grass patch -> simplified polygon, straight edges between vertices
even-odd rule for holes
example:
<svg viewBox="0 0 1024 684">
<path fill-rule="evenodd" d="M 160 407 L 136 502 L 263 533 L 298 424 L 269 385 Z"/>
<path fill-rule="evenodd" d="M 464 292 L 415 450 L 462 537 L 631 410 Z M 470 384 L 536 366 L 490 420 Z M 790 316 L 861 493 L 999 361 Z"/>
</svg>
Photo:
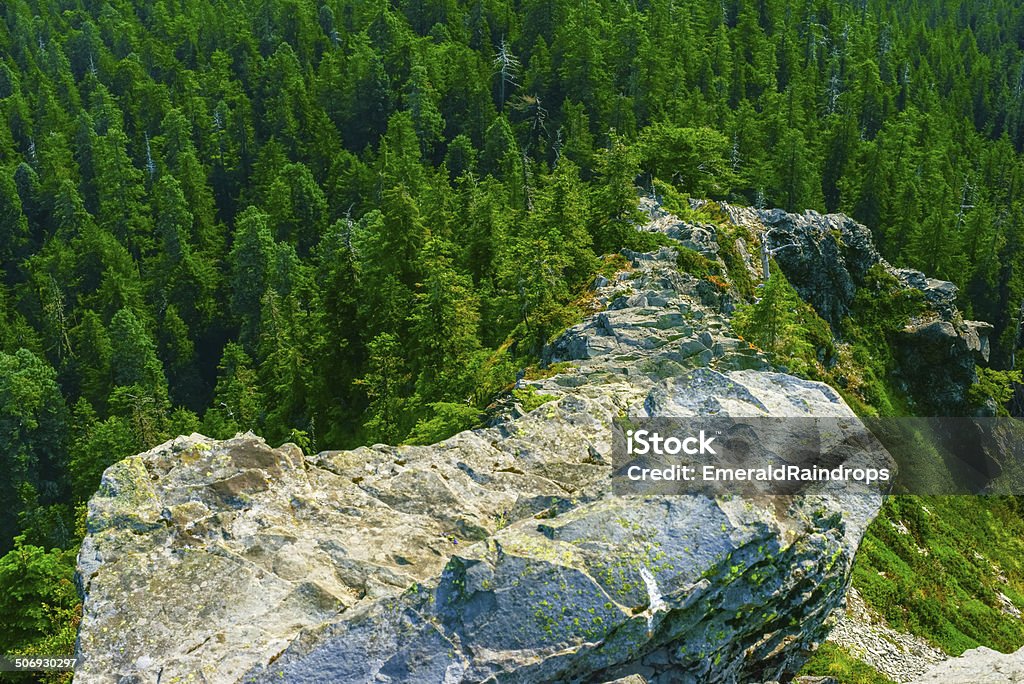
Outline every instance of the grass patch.
<svg viewBox="0 0 1024 684">
<path fill-rule="evenodd" d="M 756 244 L 755 238 L 748 228 L 724 223 L 718 227 L 717 236 L 717 241 L 719 245 L 719 254 L 726 266 L 726 270 L 731 281 L 739 293 L 746 298 L 752 298 L 756 288 L 756 284 L 737 245 L 738 240 L 743 239 L 748 246 Z"/>
<path fill-rule="evenodd" d="M 656 231 L 644 231 L 636 230 L 627 235 L 624 241 L 624 248 L 641 253 L 657 252 L 661 247 L 667 247 L 676 250 L 681 247 L 680 243 L 664 234 Z"/>
<path fill-rule="evenodd" d="M 680 272 L 687 273 L 699 278 L 722 275 L 723 270 L 720 264 L 694 250 L 684 246 L 678 241 L 662 233 L 646 231 L 637 231 L 626 240 L 626 248 L 643 253 L 657 252 L 662 247 L 670 248 L 677 252 L 676 264 Z"/>
<path fill-rule="evenodd" d="M 825 642 L 819 647 L 799 672 L 798 675 L 805 676 L 833 677 L 844 684 L 896 684 L 893 680 L 869 665 L 851 655 L 847 650 L 837 645 Z"/>
<path fill-rule="evenodd" d="M 513 389 L 512 394 L 515 400 L 522 408 L 525 412 L 529 412 L 548 402 L 558 399 L 558 396 L 539 392 L 534 386 L 528 386 L 521 389 Z"/>
<path fill-rule="evenodd" d="M 889 496 L 864 537 L 853 567 L 853 582 L 868 604 L 895 629 L 917 635 L 953 656 L 982 645 L 1007 653 L 1024 645 L 1024 622 L 1002 611 L 1000 593 L 1019 607 L 1024 607 L 1024 499 L 992 496 Z M 894 335 L 925 308 L 920 292 L 906 289 L 880 267 L 874 267 L 855 297 L 843 331 L 844 342 L 835 346 L 831 362 L 823 352 L 831 342 L 823 340 L 824 322 L 788 299 L 780 318 L 791 325 L 777 326 L 779 335 L 798 335 L 800 344 L 779 343 L 773 360 L 837 388 L 851 407 L 861 416 L 913 415 L 904 397 L 888 380 L 897 366 L 893 353 Z M 863 670 L 855 659 L 833 646 L 825 646 L 811 660 L 803 673 L 834 676 L 843 682 L 887 681 L 875 672 Z M 743 332 L 743 314 L 733 320 L 738 331 Z M 807 350 L 813 349 L 826 359 L 814 359 Z M 1003 385 L 1004 378 L 998 377 L 989 383 Z M 985 394 L 995 394 L 993 389 L 982 387 Z"/>
<path fill-rule="evenodd" d="M 677 266 L 680 271 L 694 276 L 700 278 L 710 278 L 722 275 L 722 268 L 718 263 L 708 258 L 696 251 L 688 248 L 681 245 L 677 245 Z"/>
<path fill-rule="evenodd" d="M 631 264 L 625 257 L 617 253 L 608 255 L 600 259 L 595 275 L 600 275 L 613 280 L 619 272 L 634 270 Z M 639 234 L 637 231 L 632 232 Z"/>
<path fill-rule="evenodd" d="M 889 381 L 897 367 L 893 351 L 894 335 L 902 330 L 911 317 L 922 312 L 925 306 L 921 292 L 906 289 L 880 266 L 876 265 L 867 274 L 864 286 L 859 289 L 851 305 L 850 315 L 843 322 L 843 342 L 835 343 L 829 325 L 786 284 L 775 314 L 762 312 L 759 323 L 751 331 L 749 321 L 758 310 L 772 307 L 767 286 L 760 291 L 761 299 L 757 304 L 741 308 L 733 321 L 737 332 L 767 351 L 774 363 L 785 366 L 790 372 L 834 387 L 857 414 L 863 416 L 895 416 L 912 414 L 904 397 Z M 778 328 L 772 345 L 765 346 L 757 328 Z"/>
<path fill-rule="evenodd" d="M 923 294 L 916 290 L 906 288 L 880 265 L 875 265 L 866 273 L 864 286 L 859 288 L 851 305 L 851 315 L 844 323 L 842 334 L 849 344 L 849 353 L 845 363 L 837 366 L 831 373 L 833 386 L 856 396 L 863 409 L 875 415 L 908 415 L 905 401 L 890 385 L 888 381 L 896 367 L 893 351 L 894 335 L 906 325 L 912 317 L 923 312 L 925 308 Z"/>
<path fill-rule="evenodd" d="M 535 364 L 524 369 L 523 377 L 527 380 L 539 380 L 549 378 L 562 372 L 573 366 L 572 361 L 564 361 L 551 364 L 545 367 L 541 367 Z"/>
<path fill-rule="evenodd" d="M 724 225 L 729 223 L 728 216 L 718 203 L 710 200 L 703 202 L 695 209 L 690 202 L 690 196 L 680 191 L 673 185 L 656 178 L 653 182 L 654 189 L 662 210 L 688 223 L 709 223 L 717 225 Z"/>
</svg>

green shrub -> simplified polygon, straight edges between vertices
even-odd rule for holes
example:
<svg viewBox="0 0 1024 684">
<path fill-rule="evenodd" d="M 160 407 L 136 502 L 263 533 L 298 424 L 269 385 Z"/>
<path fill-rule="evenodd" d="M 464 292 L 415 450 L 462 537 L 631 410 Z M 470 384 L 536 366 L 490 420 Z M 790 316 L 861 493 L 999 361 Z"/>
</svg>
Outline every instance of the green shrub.
<svg viewBox="0 0 1024 684">
<path fill-rule="evenodd" d="M 722 268 L 718 263 L 708 258 L 696 251 L 677 244 L 676 249 L 678 253 L 676 261 L 679 270 L 699 278 L 706 278 L 712 276 L 720 276 L 722 273 Z"/>
<path fill-rule="evenodd" d="M 1004 416 L 1010 416 L 1007 405 L 1012 397 L 1014 383 L 1020 383 L 1022 379 L 1022 373 L 1018 370 L 1001 370 L 979 367 L 977 371 L 978 380 L 970 389 L 968 397 L 970 404 L 977 406 L 981 406 L 991 399 L 995 402 L 997 415 Z"/>
<path fill-rule="evenodd" d="M 740 336 L 768 353 L 773 362 L 787 367 L 790 372 L 811 377 L 821 376 L 819 349 L 827 359 L 834 353 L 830 329 L 809 304 L 802 300 L 780 271 L 776 270 L 762 290 L 760 299 L 753 304 L 740 306 L 734 315 L 733 327 Z"/>
<path fill-rule="evenodd" d="M 442 402 L 430 403 L 431 416 L 418 421 L 406 441 L 410 444 L 429 445 L 443 440 L 457 433 L 475 426 L 480 422 L 481 411 L 474 406 L 469 404 Z"/>
<path fill-rule="evenodd" d="M 663 247 L 668 247 L 677 250 L 680 246 L 679 242 L 660 232 L 632 230 L 626 237 L 623 244 L 624 248 L 643 253 L 656 252 Z"/>
<path fill-rule="evenodd" d="M 0 654 L 7 654 L 69 656 L 73 654 L 81 612 L 81 604 L 73 582 L 77 548 L 68 550 L 55 549 L 48 551 L 42 548 L 24 543 L 24 537 L 15 537 L 15 547 L 0 559 L 0 634 Z M 70 682 L 70 673 L 53 673 L 42 676 L 41 682 Z M 18 679 L 11 675 L 13 681 L 30 681 Z"/>
<path fill-rule="evenodd" d="M 917 496 L 894 496 L 887 499 L 878 517 L 868 528 L 854 564 L 853 582 L 869 606 L 882 615 L 893 628 L 921 636 L 951 655 L 982 645 L 1009 653 L 1024 644 L 1024 623 L 1003 611 L 997 594 L 1003 593 L 1019 606 L 1024 606 L 1024 522 L 1021 501 L 1013 497 Z"/>
<path fill-rule="evenodd" d="M 832 677 L 845 684 L 895 684 L 893 680 L 867 664 L 855 658 L 845 649 L 837 645 L 826 642 L 818 648 L 800 671 L 798 675 Z"/>
<path fill-rule="evenodd" d="M 528 386 L 522 389 L 516 389 L 512 391 L 513 397 L 520 405 L 524 411 L 529 412 L 546 403 L 558 399 L 556 396 L 539 392 L 534 386 Z"/>
</svg>

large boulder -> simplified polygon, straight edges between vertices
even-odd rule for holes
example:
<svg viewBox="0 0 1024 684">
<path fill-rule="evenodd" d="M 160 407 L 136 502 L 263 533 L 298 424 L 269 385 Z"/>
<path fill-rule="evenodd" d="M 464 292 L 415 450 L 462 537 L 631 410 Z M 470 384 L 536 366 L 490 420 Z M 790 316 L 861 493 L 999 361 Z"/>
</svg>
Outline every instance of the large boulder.
<svg viewBox="0 0 1024 684">
<path fill-rule="evenodd" d="M 650 683 L 772 681 L 793 672 L 827 631 L 827 618 L 842 602 L 854 553 L 881 500 L 872 494 L 730 497 L 613 495 L 611 483 L 612 423 L 620 416 L 723 415 L 854 416 L 832 388 L 772 371 L 765 358 L 733 334 L 727 312 L 701 294 L 701 281 L 677 272 L 671 249 L 655 255 L 632 255 L 628 271 L 598 283 L 594 299 L 606 308 L 567 332 L 547 351 L 552 371 L 520 380 L 520 389 L 550 401 L 527 413 L 512 404 L 492 427 L 464 432 L 433 446 L 373 447 L 308 455 L 289 445 L 274 449 L 252 434 L 218 442 L 199 435 L 182 437 L 110 467 L 89 506 L 88 531 L 78 561 L 85 604 L 79 644 L 79 682 L 324 682 L 602 682 L 637 674 Z"/>
<path fill-rule="evenodd" d="M 959 684 L 1014 684 L 1024 681 L 1024 648 L 1009 654 L 1004 654 L 985 647 L 980 647 L 966 651 L 960 656 L 946 661 L 936 666 L 910 684 L 944 684 L 952 682 Z"/>
</svg>

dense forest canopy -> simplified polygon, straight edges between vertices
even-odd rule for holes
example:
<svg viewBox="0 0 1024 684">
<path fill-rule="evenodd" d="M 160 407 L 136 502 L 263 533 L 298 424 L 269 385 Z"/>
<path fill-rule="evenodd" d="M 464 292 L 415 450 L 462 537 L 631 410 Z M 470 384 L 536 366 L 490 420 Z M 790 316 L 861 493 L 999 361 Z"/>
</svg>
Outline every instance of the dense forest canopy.
<svg viewBox="0 0 1024 684">
<path fill-rule="evenodd" d="M 995 323 L 994 366 L 1011 367 L 1024 284 L 1024 206 L 1020 199 L 1024 137 L 1024 7 L 1007 0 L 759 0 L 520 0 L 260 0 L 6 0 L 0 30 L 0 395 L 0 551 L 19 543 L 0 570 L 21 578 L 30 562 L 52 573 L 61 558 L 37 550 L 77 544 L 75 507 L 93 492 L 106 465 L 177 434 L 198 430 L 217 438 L 248 430 L 315 449 L 378 441 L 431 441 L 478 421 L 481 410 L 577 311 L 579 294 L 608 254 L 630 244 L 638 191 L 649 192 L 657 179 L 685 194 L 762 206 L 847 212 L 869 226 L 888 259 L 958 283 L 965 314 Z M 0 646 L 18 649 L 48 630 L 54 614 L 19 615 L 24 624 Z"/>
</svg>

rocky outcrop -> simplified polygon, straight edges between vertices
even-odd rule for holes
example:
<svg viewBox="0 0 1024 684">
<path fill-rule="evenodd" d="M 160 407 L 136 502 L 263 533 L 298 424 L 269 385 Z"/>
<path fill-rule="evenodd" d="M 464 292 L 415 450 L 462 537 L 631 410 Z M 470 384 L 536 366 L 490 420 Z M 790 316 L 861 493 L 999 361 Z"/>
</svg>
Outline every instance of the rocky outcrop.
<svg viewBox="0 0 1024 684">
<path fill-rule="evenodd" d="M 824 637 L 826 617 L 841 603 L 856 545 L 880 503 L 876 496 L 711 499 L 703 496 L 612 497 L 609 458 L 612 420 L 618 415 L 691 415 L 714 410 L 729 415 L 853 415 L 832 388 L 770 371 L 766 360 L 731 332 L 728 317 L 702 303 L 700 280 L 677 272 L 671 250 L 658 255 L 631 255 L 630 267 L 593 293 L 604 310 L 564 334 L 548 351 L 558 373 L 519 383 L 522 389 L 549 395 L 551 400 L 529 413 L 425 447 L 386 447 L 305 455 L 290 444 L 274 450 L 250 434 L 220 443 L 198 435 L 181 438 L 110 467 L 89 506 L 88 529 L 79 564 L 85 604 L 77 681 L 333 681 L 346 682 L 605 681 L 636 674 L 652 682 L 730 682 L 774 679 L 796 668 L 806 650 Z"/>
<path fill-rule="evenodd" d="M 850 307 L 858 287 L 862 286 L 870 269 L 882 261 L 872 242 L 868 229 L 843 215 L 822 215 L 809 211 L 801 215 L 790 214 L 780 210 L 764 210 L 736 209 L 731 213 L 739 225 L 763 226 L 763 234 L 774 258 L 803 299 L 812 305 L 823 319 L 830 323 L 834 330 L 840 330 L 843 318 L 849 315 Z"/>
<path fill-rule="evenodd" d="M 613 496 L 611 484 L 612 421 L 623 416 L 854 416 L 830 387 L 774 371 L 762 355 L 733 333 L 729 316 L 734 298 L 727 282 L 679 273 L 673 249 L 652 254 L 625 253 L 628 268 L 594 283 L 595 314 L 562 334 L 546 351 L 547 370 L 524 376 L 517 387 L 548 401 L 528 413 L 512 401 L 490 427 L 464 432 L 432 446 L 378 446 L 309 455 L 288 444 L 275 450 L 251 434 L 220 442 L 198 435 L 182 437 L 110 467 L 89 506 L 88 531 L 78 562 L 84 602 L 77 681 L 344 682 L 536 682 L 545 681 L 750 682 L 785 678 L 827 633 L 829 616 L 842 602 L 854 553 L 880 502 L 878 495 L 846 494 L 773 497 Z M 714 225 L 689 228 L 679 222 L 679 238 L 714 256 Z M 752 245 L 733 244 L 753 274 Z"/>
<path fill-rule="evenodd" d="M 687 369 L 707 367 L 722 371 L 737 370 L 769 370 L 770 365 L 761 353 L 732 333 L 728 314 L 721 313 L 723 290 L 705 281 L 679 272 L 675 266 L 675 253 L 667 247 L 653 254 L 624 253 L 630 261 L 631 270 L 621 272 L 616 280 L 594 288 L 595 301 L 601 311 L 562 334 L 544 351 L 547 365 L 565 361 L 584 362 L 564 369 L 552 380 L 523 383 L 548 392 L 561 392 L 596 373 L 600 376 L 633 374 L 641 385 L 643 375 L 672 377 Z"/>
<path fill-rule="evenodd" d="M 857 290 L 869 284 L 869 274 L 878 266 L 907 288 L 922 293 L 923 310 L 890 340 L 898 364 L 892 380 L 907 392 L 921 415 L 969 415 L 979 410 L 968 402 L 967 390 L 977 381 L 976 363 L 989 361 L 989 337 L 994 327 L 983 321 L 965 321 L 956 307 L 958 289 L 954 283 L 930 278 L 916 270 L 891 267 L 879 254 L 866 227 L 841 214 L 822 215 L 812 211 L 794 215 L 777 209 L 766 210 L 715 204 L 733 226 L 743 228 L 748 234 L 735 242 L 752 278 L 762 280 L 760 261 L 749 256 L 758 252 L 762 239 L 777 264 L 800 295 L 829 323 L 838 339 L 844 336 L 844 321 L 849 315 Z M 643 206 L 653 218 L 647 228 L 681 240 L 686 245 L 707 255 L 718 252 L 721 228 L 711 224 L 690 225 L 663 213 L 652 199 L 644 199 Z M 707 201 L 693 201 L 695 209 L 707 206 Z"/>
<path fill-rule="evenodd" d="M 960 656 L 946 661 L 930 670 L 919 678 L 913 680 L 912 684 L 946 684 L 952 682 L 959 684 L 1015 684 L 1024 681 L 1024 648 L 1007 655 L 985 647 L 979 647 L 965 652 Z"/>
<path fill-rule="evenodd" d="M 917 270 L 894 268 L 882 259 L 873 245 L 867 228 L 842 215 L 819 215 L 812 211 L 799 216 L 772 210 L 754 213 L 766 227 L 765 235 L 780 267 L 797 290 L 832 327 L 838 337 L 842 336 L 842 319 L 847 316 L 857 289 L 863 287 L 872 268 L 878 265 L 908 288 L 921 292 L 925 308 L 891 341 L 898 366 L 894 378 L 915 401 L 921 414 L 942 415 L 965 415 L 976 411 L 969 405 L 967 390 L 977 381 L 976 362 L 989 360 L 988 336 L 993 328 L 988 323 L 964 320 L 955 306 L 959 290 L 954 283 L 927 277 Z"/>
</svg>

